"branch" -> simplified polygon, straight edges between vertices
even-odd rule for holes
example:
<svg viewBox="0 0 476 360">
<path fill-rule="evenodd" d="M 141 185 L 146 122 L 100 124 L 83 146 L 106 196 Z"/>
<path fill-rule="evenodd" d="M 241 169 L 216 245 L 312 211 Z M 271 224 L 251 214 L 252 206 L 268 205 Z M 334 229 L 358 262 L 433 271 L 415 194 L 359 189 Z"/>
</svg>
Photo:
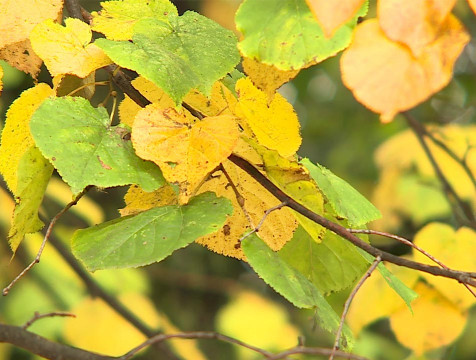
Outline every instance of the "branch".
<svg viewBox="0 0 476 360">
<path fill-rule="evenodd" d="M 450 269 L 443 269 L 439 267 L 428 265 L 403 258 L 394 255 L 376 248 L 365 242 L 350 232 L 344 227 L 339 224 L 335 223 L 312 211 L 297 202 L 276 186 L 257 169 L 246 160 L 232 153 L 228 159 L 237 165 L 251 176 L 279 200 L 282 202 L 287 202 L 287 206 L 313 221 L 335 233 L 375 257 L 380 257 L 383 261 L 387 261 L 397 265 L 428 273 L 436 276 L 440 276 L 454 279 L 462 283 L 476 286 L 476 282 L 474 274 Z"/>
<path fill-rule="evenodd" d="M 42 314 L 38 313 L 40 312 L 35 312 L 33 317 L 25 323 L 21 328 L 25 330 L 32 325 L 32 324 L 41 319 L 51 317 L 76 317 L 76 315 L 71 313 L 61 312 L 53 312 Z"/>
</svg>

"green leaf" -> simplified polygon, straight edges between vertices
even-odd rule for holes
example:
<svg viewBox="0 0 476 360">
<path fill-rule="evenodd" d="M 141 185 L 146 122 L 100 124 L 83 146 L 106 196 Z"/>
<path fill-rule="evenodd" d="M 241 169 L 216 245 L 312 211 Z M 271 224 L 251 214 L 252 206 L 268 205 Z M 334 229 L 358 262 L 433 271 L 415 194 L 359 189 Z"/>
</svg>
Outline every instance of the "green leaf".
<svg viewBox="0 0 476 360">
<path fill-rule="evenodd" d="M 109 187 L 130 184 L 140 185 L 145 191 L 153 191 L 165 183 L 159 168 L 154 163 L 142 160 L 135 154 L 131 142 L 124 137 L 129 131 L 121 126 L 110 126 L 109 116 L 105 108 L 95 108 L 85 99 L 78 97 L 67 97 L 63 98 L 50 98 L 44 101 L 32 117 L 30 127 L 34 140 L 45 157 L 50 160 L 63 178 L 72 188 L 73 193 L 79 193 L 85 186 L 94 185 L 101 187 Z"/>
<path fill-rule="evenodd" d="M 236 37 L 232 32 L 223 28 L 211 20 L 193 12 L 187 12 L 182 16 L 168 16 L 168 22 L 152 18 L 143 19 L 136 24 L 134 28 L 133 42 L 125 41 L 112 41 L 104 39 L 98 39 L 95 43 L 116 63 L 122 67 L 134 70 L 166 92 L 178 105 L 186 94 L 194 88 L 208 95 L 214 82 L 220 79 L 233 70 L 240 58 L 236 45 Z"/>
<path fill-rule="evenodd" d="M 301 162 L 309 171 L 312 177 L 316 182 L 324 195 L 327 199 L 337 215 L 347 219 L 350 226 L 359 226 L 382 217 L 379 210 L 372 205 L 369 201 L 350 185 L 327 169 L 319 164 L 315 165 L 307 159 L 303 159 Z"/>
<path fill-rule="evenodd" d="M 330 231 L 326 231 L 320 243 L 316 243 L 308 233 L 300 226 L 295 232 L 293 237 L 279 252 L 279 256 L 289 265 L 296 269 L 302 274 L 318 288 L 320 292 L 326 294 L 344 289 L 352 285 L 356 279 L 360 277 L 368 268 L 368 262 L 362 258 L 356 247 L 347 241 Z"/>
<path fill-rule="evenodd" d="M 277 253 L 273 251 L 254 233 L 243 240 L 241 244 L 243 250 L 250 265 L 259 276 L 270 286 L 289 301 L 299 308 L 313 309 L 317 309 L 319 321 L 322 327 L 327 330 L 335 333 L 339 327 L 340 319 L 318 289 L 301 273 L 285 262 Z M 353 340 L 350 329 L 345 326 L 343 332 L 343 338 L 344 346 L 350 347 Z"/>
<path fill-rule="evenodd" d="M 81 260 L 90 271 L 101 269 L 144 266 L 151 263 L 160 261 L 176 250 L 184 247 L 200 237 L 219 230 L 223 225 L 228 215 L 232 215 L 233 209 L 231 202 L 225 198 L 217 198 L 214 193 L 207 192 L 195 197 L 186 205 L 182 206 L 177 205 L 154 208 L 139 214 L 116 219 L 90 228 L 79 230 L 74 234 L 72 241 L 72 249 L 75 256 Z"/>
<path fill-rule="evenodd" d="M 402 299 L 406 304 L 410 311 L 413 312 L 411 306 L 411 302 L 416 299 L 418 295 L 415 291 L 408 287 L 397 277 L 392 273 L 381 263 L 377 267 L 380 273 L 387 283 Z M 375 258 L 371 255 L 360 249 L 359 251 L 369 264 L 373 262 Z"/>
<path fill-rule="evenodd" d="M 350 43 L 353 29 L 359 16 L 363 16 L 367 11 L 368 4 L 366 2 L 354 18 L 337 30 L 331 38 L 326 38 L 322 29 L 308 7 L 305 0 L 245 0 L 237 11 L 235 20 L 237 28 L 243 35 L 243 39 L 239 44 L 239 49 L 244 56 L 256 59 L 266 64 L 273 65 L 282 70 L 300 69 L 327 58 L 346 48 Z"/>
<path fill-rule="evenodd" d="M 24 153 L 20 160 L 17 174 L 18 174 L 17 196 L 16 197 L 17 203 L 15 207 L 11 226 L 8 237 L 12 251 L 15 252 L 26 234 L 35 232 L 41 229 L 44 224 L 38 217 L 38 211 L 45 193 L 47 185 L 52 174 L 53 168 L 36 147 L 32 147 Z"/>
</svg>

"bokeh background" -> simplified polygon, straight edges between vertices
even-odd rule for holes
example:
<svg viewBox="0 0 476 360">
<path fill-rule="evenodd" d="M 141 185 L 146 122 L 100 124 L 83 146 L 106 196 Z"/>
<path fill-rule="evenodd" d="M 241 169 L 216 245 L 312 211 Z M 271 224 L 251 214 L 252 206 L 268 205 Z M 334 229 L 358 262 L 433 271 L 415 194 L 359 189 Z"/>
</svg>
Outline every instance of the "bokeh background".
<svg viewBox="0 0 476 360">
<path fill-rule="evenodd" d="M 268 287 L 245 263 L 215 254 L 193 243 L 160 263 L 143 268 L 112 271 L 99 271 L 92 276 L 151 326 L 168 332 L 189 331 L 218 331 L 271 351 L 277 351 L 296 345 L 300 335 L 308 346 L 332 346 L 333 337 L 317 328 L 311 311 L 298 310 Z M 325 166 L 354 186 L 369 199 L 374 199 L 380 175 L 373 157 L 379 146 L 392 136 L 407 128 L 404 120 L 398 116 L 391 124 L 381 124 L 377 116 L 358 103 L 340 79 L 338 55 L 300 73 L 293 81 L 283 86 L 280 91 L 294 106 L 301 121 L 303 142 L 299 154 Z M 49 338 L 107 354 L 120 355 L 143 340 L 141 335 L 114 313 L 101 301 L 90 296 L 82 283 L 49 245 L 40 262 L 6 297 L 0 298 L 0 322 L 22 326 L 35 312 L 66 311 L 76 314 L 77 318 L 47 318 L 34 324 L 30 329 Z M 470 125 L 475 122 L 476 88 L 476 42 L 472 40 L 456 64 L 454 80 L 442 91 L 411 112 L 420 120 L 438 125 L 449 124 Z M 103 191 L 94 190 L 76 207 L 62 218 L 53 235 L 67 246 L 73 230 L 118 217 L 118 209 L 124 206 L 122 198 L 126 188 L 116 188 Z M 13 202 L 2 181 L 0 191 L 0 287 L 5 286 L 32 260 L 41 242 L 41 234 L 27 237 L 13 261 L 6 239 Z M 355 351 L 372 359 L 408 359 L 411 352 L 396 341 L 387 320 L 380 320 L 369 326 L 359 338 Z M 185 340 L 172 343 L 186 359 L 257 359 L 252 352 L 214 340 L 194 341 Z M 234 30 L 233 18 L 240 0 L 174 0 L 180 12 L 195 10 Z M 475 359 L 476 349 L 472 335 L 476 329 L 476 312 L 470 311 L 468 325 L 459 339 L 450 346 L 433 352 L 426 358 L 439 359 Z M 0 122 L 3 126 L 6 111 L 11 103 L 24 90 L 33 86 L 33 79 L 2 62 L 4 70 L 4 89 L 0 101 Z M 72 197 L 66 185 L 57 178 L 50 184 L 41 211 L 41 218 L 47 223 Z M 392 231 L 411 238 L 423 224 L 433 219 L 431 215 L 422 216 L 406 212 L 393 226 Z M 466 4 L 460 0 L 455 10 L 456 15 L 464 22 L 472 37 L 476 39 L 476 19 Z M 18 349 L 0 343 L 0 360 L 28 360 L 36 357 Z M 397 254 L 403 254 L 408 250 L 387 240 L 371 239 L 378 245 Z M 339 314 L 348 291 L 329 296 Z M 82 0 L 81 5 L 89 11 L 100 10 L 99 1 Z M 154 352 L 144 351 L 137 359 L 156 359 Z M 43 68 L 38 81 L 50 83 L 47 71 Z M 452 221 L 451 214 L 438 214 L 438 220 Z M 97 103 L 106 95 L 100 87 L 96 93 Z M 375 15 L 375 9 L 371 7 L 368 17 Z"/>
</svg>

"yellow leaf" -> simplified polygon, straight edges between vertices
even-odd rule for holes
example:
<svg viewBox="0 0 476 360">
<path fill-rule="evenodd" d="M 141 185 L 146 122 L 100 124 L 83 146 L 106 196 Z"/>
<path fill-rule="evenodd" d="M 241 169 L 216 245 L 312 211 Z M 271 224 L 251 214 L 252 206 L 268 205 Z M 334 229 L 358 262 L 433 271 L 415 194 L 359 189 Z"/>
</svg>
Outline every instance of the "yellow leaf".
<svg viewBox="0 0 476 360">
<path fill-rule="evenodd" d="M 0 29 L 2 29 L 2 35 L 0 38 L 0 49 L 10 44 L 21 42 L 27 39 L 32 29 L 38 24 L 47 19 L 57 19 L 61 14 L 63 0 L 24 0 L 19 2 L 4 0 L 0 2 L 0 14 L 2 14 L 0 21 Z"/>
<path fill-rule="evenodd" d="M 177 195 L 171 186 L 167 184 L 152 192 L 146 192 L 137 185 L 131 185 L 124 197 L 126 205 L 120 212 L 121 216 L 133 215 L 143 211 L 151 209 L 151 208 L 169 205 L 174 205 L 178 203 Z"/>
<path fill-rule="evenodd" d="M 287 70 L 289 71 L 280 70 L 273 65 L 268 65 L 253 59 L 245 57 L 242 63 L 243 68 L 248 77 L 250 78 L 255 86 L 265 92 L 268 97 L 268 102 L 272 100 L 277 89 L 282 85 L 292 79 L 298 74 L 300 70 Z"/>
<path fill-rule="evenodd" d="M 228 107 L 228 104 L 222 92 L 222 87 L 220 81 L 214 83 L 210 96 L 208 97 L 204 95 L 197 90 L 193 89 L 187 94 L 183 101 L 190 106 L 196 110 L 207 116 L 232 115 L 232 113 Z"/>
<path fill-rule="evenodd" d="M 397 338 L 403 345 L 413 350 L 416 355 L 420 355 L 426 352 L 452 343 L 462 332 L 466 323 L 466 316 L 464 316 L 459 308 L 449 301 L 440 293 L 436 290 L 422 282 L 416 285 L 415 290 L 420 296 L 412 303 L 413 315 L 406 309 L 402 309 L 393 314 L 390 318 L 391 327 Z"/>
<path fill-rule="evenodd" d="M 476 232 L 468 228 L 463 227 L 455 231 L 448 225 L 440 223 L 430 223 L 418 232 L 415 237 L 415 244 L 428 252 L 448 267 L 463 271 L 476 272 L 476 260 L 474 256 L 476 252 Z M 440 277 L 432 276 L 426 273 L 422 273 L 422 276 L 443 295 L 450 300 L 461 309 L 467 309 L 474 304 L 476 300 L 472 294 L 461 284 L 453 280 Z M 413 258 L 417 261 L 428 264 L 435 265 L 432 261 L 422 254 L 418 252 L 413 252 Z"/>
<path fill-rule="evenodd" d="M 442 26 L 455 4 L 457 0 L 380 0 L 378 3 L 378 17 L 380 26 L 388 38 L 394 41 L 403 43 L 409 46 L 415 56 L 419 57 L 426 46 L 435 41 L 439 35 Z"/>
<path fill-rule="evenodd" d="M 3 68 L 0 64 L 0 94 L 2 93 L 3 87 L 3 74 L 4 76 L 3 69 Z"/>
<path fill-rule="evenodd" d="M 476 15 L 476 0 L 468 0 L 468 2 L 471 8 Z"/>
<path fill-rule="evenodd" d="M 77 19 L 71 18 L 65 19 L 65 27 L 55 23 L 51 20 L 46 20 L 35 27 L 30 34 L 30 39 L 33 49 L 45 63 L 51 75 L 55 76 L 59 74 L 71 74 L 83 78 L 89 75 L 92 71 L 112 63 L 110 59 L 105 55 L 103 51 L 94 44 L 90 44 L 92 33 L 89 25 Z"/>
<path fill-rule="evenodd" d="M 0 226 L 4 229 L 8 228 L 10 224 L 15 205 L 15 203 L 11 196 L 7 191 L 0 187 Z"/>
<path fill-rule="evenodd" d="M 6 61 L 12 66 L 22 71 L 31 75 L 35 80 L 37 76 L 43 63 L 43 61 L 36 55 L 31 46 L 30 39 L 25 40 L 21 41 L 8 45 L 0 50 L 0 59 L 4 59 Z"/>
<path fill-rule="evenodd" d="M 353 93 L 357 100 L 372 110 L 381 114 L 381 121 L 390 122 L 397 113 L 412 108 L 425 100 L 448 84 L 452 77 L 453 65 L 470 38 L 461 23 L 451 14 L 441 26 L 441 30 L 435 40 L 423 48 L 419 57 L 415 57 L 408 47 L 388 39 L 379 26 L 378 20 L 374 19 L 365 21 L 356 27 L 353 43 L 344 53 L 341 59 L 341 68 L 343 82 Z"/>
<path fill-rule="evenodd" d="M 174 109 L 162 110 L 158 104 L 152 104 L 138 112 L 134 121 L 132 132 L 132 142 L 137 153 L 141 158 L 155 162 L 161 169 L 165 178 L 169 181 L 180 185 L 180 203 L 186 203 L 209 173 L 230 155 L 239 137 L 239 131 L 234 117 L 227 115 L 222 115 L 214 117 L 207 117 L 192 124 L 185 114 L 180 114 Z"/>
<path fill-rule="evenodd" d="M 216 325 L 218 331 L 224 334 L 235 338 L 262 349 L 270 351 L 278 351 L 295 346 L 300 332 L 290 322 L 285 308 L 253 292 L 248 291 L 244 291 L 233 296 L 233 300 L 221 308 L 217 316 Z M 256 353 L 252 352 L 241 347 L 237 347 L 240 359 L 247 360 L 256 359 Z"/>
<path fill-rule="evenodd" d="M 107 1 L 101 2 L 102 10 L 99 12 L 92 12 L 92 30 L 105 34 L 108 39 L 113 40 L 132 40 L 133 28 L 136 22 L 142 18 L 158 16 L 159 18 L 164 17 L 169 13 L 173 13 L 177 15 L 177 11 L 170 1 L 166 0 L 155 1 L 145 0 L 125 0 L 121 1 Z"/>
<path fill-rule="evenodd" d="M 87 77 L 83 78 L 78 77 L 73 75 L 65 74 L 58 75 L 53 78 L 53 87 L 55 91 L 57 97 L 68 96 L 78 96 L 83 97 L 89 100 L 91 99 L 95 92 L 95 72 L 91 72 Z"/>
<path fill-rule="evenodd" d="M 259 143 L 270 149 L 275 150 L 282 156 L 287 157 L 295 154 L 301 144 L 300 129 L 298 118 L 292 107 L 280 94 L 276 94 L 268 106 L 267 95 L 262 91 L 256 88 L 250 79 L 246 78 L 238 81 L 236 85 L 236 91 L 238 95 L 238 104 L 235 109 L 237 116 L 246 120 L 257 139 Z"/>
<path fill-rule="evenodd" d="M 53 90 L 47 84 L 41 83 L 34 87 L 24 91 L 12 104 L 6 114 L 6 123 L 2 133 L 2 139 L 0 147 L 0 172 L 12 192 L 16 195 L 17 185 L 17 173 L 18 165 L 20 160 L 27 150 L 34 146 L 34 142 L 30 132 L 29 126 L 30 118 L 36 110 L 45 99 L 53 94 Z"/>
<path fill-rule="evenodd" d="M 336 1 L 320 0 L 306 0 L 309 7 L 319 23 L 320 23 L 324 31 L 326 37 L 330 38 L 336 30 L 354 17 L 357 11 L 363 4 L 366 0 L 341 0 L 337 2 Z"/>
<path fill-rule="evenodd" d="M 215 171 L 206 182 L 200 187 L 199 192 L 212 191 L 231 200 L 234 207 L 234 212 L 227 220 L 222 228 L 218 232 L 199 238 L 196 242 L 206 246 L 211 250 L 220 254 L 244 260 L 244 255 L 239 245 L 239 239 L 256 226 L 261 221 L 266 210 L 267 210 L 281 203 L 249 175 L 229 161 L 223 162 L 223 166 L 230 177 L 240 196 L 244 201 L 241 207 L 233 188 L 222 171 Z M 259 231 L 260 237 L 275 251 L 281 249 L 287 241 L 291 239 L 298 224 L 289 208 L 283 208 L 272 212 L 268 215 Z M 258 153 L 241 138 L 233 152 L 253 164 L 261 164 L 262 160 Z"/>
</svg>

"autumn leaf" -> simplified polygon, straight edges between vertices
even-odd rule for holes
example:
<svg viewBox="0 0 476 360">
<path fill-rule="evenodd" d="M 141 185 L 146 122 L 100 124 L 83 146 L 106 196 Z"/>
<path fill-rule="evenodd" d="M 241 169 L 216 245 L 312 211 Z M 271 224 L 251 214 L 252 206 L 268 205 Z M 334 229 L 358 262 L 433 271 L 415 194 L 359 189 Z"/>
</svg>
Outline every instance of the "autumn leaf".
<svg viewBox="0 0 476 360">
<path fill-rule="evenodd" d="M 240 79 L 236 85 L 236 91 L 238 95 L 238 104 L 235 109 L 235 114 L 246 121 L 256 137 L 259 143 L 269 149 L 276 150 L 282 157 L 287 157 L 295 154 L 301 144 L 300 127 L 298 119 L 291 104 L 288 103 L 282 95 L 276 94 L 268 106 L 268 99 L 265 93 L 255 87 L 250 79 Z"/>
<path fill-rule="evenodd" d="M 91 28 L 85 23 L 77 19 L 71 18 L 65 19 L 65 27 L 50 20 L 46 20 L 35 27 L 30 35 L 30 41 L 35 52 L 45 63 L 52 76 L 60 74 L 71 74 L 83 78 L 90 74 L 93 71 L 104 66 L 111 64 L 111 60 L 105 55 L 103 51 L 94 44 L 90 44 L 92 36 Z"/>
<path fill-rule="evenodd" d="M 456 2 L 456 0 L 380 0 L 378 3 L 378 16 L 380 27 L 389 39 L 408 45 L 415 56 L 418 57 L 424 52 L 425 47 L 433 42 L 440 36 L 440 32 L 445 30 L 443 26 Z"/>
<path fill-rule="evenodd" d="M 306 0 L 307 3 L 316 19 L 321 25 L 327 38 L 330 38 L 337 29 L 353 18 L 358 10 L 365 2 L 365 0 L 341 0 L 338 2 L 323 0 Z"/>
<path fill-rule="evenodd" d="M 199 184 L 203 182 L 206 176 L 230 155 L 237 142 L 239 135 L 238 127 L 233 116 L 223 115 L 215 117 L 207 117 L 192 124 L 187 117 L 173 109 L 162 110 L 157 104 L 151 104 L 139 112 L 134 121 L 132 132 L 132 141 L 137 154 L 144 159 L 153 161 L 160 167 L 167 181 L 179 184 L 181 189 L 180 196 L 181 203 L 186 203 L 191 196 L 193 196 Z"/>
<path fill-rule="evenodd" d="M 468 2 L 471 8 L 476 15 L 476 0 L 468 0 Z"/>
<path fill-rule="evenodd" d="M 35 80 L 37 76 L 43 63 L 43 62 L 35 53 L 32 48 L 30 40 L 28 39 L 10 44 L 0 49 L 0 59 L 4 59 L 6 61 L 12 66 L 22 71 L 31 75 Z"/>
<path fill-rule="evenodd" d="M 439 35 L 434 41 L 423 48 L 419 57 L 415 57 L 409 49 L 403 45 L 390 40 L 380 28 L 377 19 L 368 20 L 357 26 L 351 46 L 346 50 L 341 58 L 341 68 L 343 82 L 353 93 L 357 100 L 372 110 L 381 114 L 382 121 L 387 122 L 391 121 L 398 112 L 410 109 L 425 100 L 448 84 L 452 77 L 453 65 L 470 38 L 459 21 L 454 17 L 450 15 L 442 25 Z"/>
<path fill-rule="evenodd" d="M 133 28 L 137 21 L 143 18 L 152 17 L 166 22 L 168 14 L 178 15 L 176 7 L 168 0 L 124 0 L 122 1 L 107 1 L 101 2 L 102 10 L 98 12 L 92 12 L 92 30 L 102 33 L 110 40 L 132 40 Z"/>
<path fill-rule="evenodd" d="M 121 216 L 133 215 L 150 209 L 156 207 L 171 205 L 178 205 L 178 200 L 177 195 L 172 186 L 167 184 L 154 191 L 148 193 L 136 185 L 131 185 L 124 197 L 124 199 L 126 206 L 122 209 L 120 211 Z"/>
<path fill-rule="evenodd" d="M 93 97 L 96 88 L 95 83 L 95 72 L 91 72 L 87 77 L 83 78 L 74 75 L 66 74 L 61 74 L 53 77 L 53 86 L 57 97 L 70 96 L 79 96 L 89 100 Z"/>
</svg>

